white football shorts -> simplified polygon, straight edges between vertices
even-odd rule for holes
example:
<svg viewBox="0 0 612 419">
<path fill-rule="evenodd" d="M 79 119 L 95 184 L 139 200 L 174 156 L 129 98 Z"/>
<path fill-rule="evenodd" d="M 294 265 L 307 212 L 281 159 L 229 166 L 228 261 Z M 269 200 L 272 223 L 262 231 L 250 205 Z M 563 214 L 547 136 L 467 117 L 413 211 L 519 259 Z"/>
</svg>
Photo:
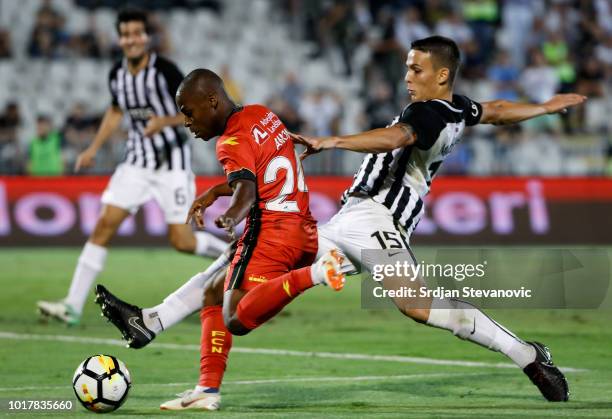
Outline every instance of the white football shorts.
<svg viewBox="0 0 612 419">
<path fill-rule="evenodd" d="M 409 247 L 409 238 L 406 234 L 405 230 L 394 221 L 392 214 L 388 208 L 370 198 L 349 197 L 347 201 L 336 215 L 331 218 L 329 222 L 318 227 L 318 258 L 328 251 L 334 248 L 340 249 L 346 257 L 341 270 L 346 273 L 357 273 L 364 269 L 370 270 L 372 266 L 380 261 L 368 260 L 367 254 L 362 256 L 362 250 L 401 249 L 407 249 L 409 252 L 403 252 L 403 257 L 410 256 L 414 259 Z"/>
<path fill-rule="evenodd" d="M 155 200 L 162 210 L 167 224 L 181 224 L 185 222 L 189 209 L 195 198 L 195 177 L 191 171 L 168 171 L 164 170 L 160 171 L 134 166 L 123 162 L 117 168 L 111 178 L 108 185 L 101 198 L 101 202 L 106 205 L 112 205 L 126 210 L 134 214 L 144 204 L 151 199 Z"/>
</svg>

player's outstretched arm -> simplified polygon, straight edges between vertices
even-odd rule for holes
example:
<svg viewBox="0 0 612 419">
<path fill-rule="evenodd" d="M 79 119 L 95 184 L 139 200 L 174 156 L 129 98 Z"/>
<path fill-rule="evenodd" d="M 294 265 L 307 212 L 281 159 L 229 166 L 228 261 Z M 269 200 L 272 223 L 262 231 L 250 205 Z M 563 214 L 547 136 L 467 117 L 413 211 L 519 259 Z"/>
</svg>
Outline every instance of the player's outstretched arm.
<svg viewBox="0 0 612 419">
<path fill-rule="evenodd" d="M 412 129 L 408 124 L 398 123 L 390 127 L 376 129 L 353 135 L 322 137 L 307 137 L 291 133 L 291 138 L 295 143 L 303 145 L 307 147 L 301 158 L 304 158 L 309 155 L 322 150 L 334 148 L 366 153 L 379 153 L 391 151 L 398 148 L 413 144 L 416 140 L 416 136 Z"/>
<path fill-rule="evenodd" d="M 220 196 L 231 196 L 234 192 L 227 183 L 222 183 L 209 188 L 195 199 L 191 206 L 186 220 L 186 224 L 190 224 L 191 220 L 195 221 L 197 227 L 200 229 L 204 229 L 204 220 L 203 216 L 206 209 L 214 203 Z"/>
<path fill-rule="evenodd" d="M 256 202 L 256 184 L 253 180 L 245 179 L 238 179 L 232 182 L 231 186 L 233 190 L 232 198 L 229 207 L 224 214 L 220 216 L 215 220 L 215 224 L 220 228 L 224 228 L 229 234 L 231 239 L 234 240 L 234 227 L 242 221 L 248 214 L 252 207 Z"/>
<path fill-rule="evenodd" d="M 529 119 L 543 115 L 564 112 L 570 107 L 582 104 L 588 97 L 576 94 L 560 94 L 554 96 L 549 100 L 541 104 L 536 104 L 520 103 L 503 100 L 499 100 L 481 103 L 483 109 L 483 113 L 480 122 L 486 124 L 494 124 L 499 125 L 517 123 Z"/>
<path fill-rule="evenodd" d="M 114 106 L 110 106 L 105 113 L 99 128 L 90 146 L 77 157 L 74 170 L 77 172 L 82 168 L 91 167 L 94 163 L 94 159 L 97 152 L 110 137 L 113 132 L 118 128 L 121 122 L 123 114 L 120 108 Z"/>
</svg>

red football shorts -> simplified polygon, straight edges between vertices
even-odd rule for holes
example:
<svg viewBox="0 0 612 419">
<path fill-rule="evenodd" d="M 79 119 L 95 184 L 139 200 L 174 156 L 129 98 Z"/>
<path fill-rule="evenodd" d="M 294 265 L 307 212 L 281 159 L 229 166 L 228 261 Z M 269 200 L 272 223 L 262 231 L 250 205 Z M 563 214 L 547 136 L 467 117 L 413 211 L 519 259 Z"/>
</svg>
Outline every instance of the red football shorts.
<svg viewBox="0 0 612 419">
<path fill-rule="evenodd" d="M 239 241 L 236 252 L 229 269 L 225 281 L 225 290 L 234 289 L 250 290 L 260 284 L 295 269 L 311 265 L 314 261 L 318 250 L 318 240 L 316 223 L 311 221 L 291 222 L 274 221 L 261 224 L 257 222 L 248 222 L 243 235 Z"/>
</svg>

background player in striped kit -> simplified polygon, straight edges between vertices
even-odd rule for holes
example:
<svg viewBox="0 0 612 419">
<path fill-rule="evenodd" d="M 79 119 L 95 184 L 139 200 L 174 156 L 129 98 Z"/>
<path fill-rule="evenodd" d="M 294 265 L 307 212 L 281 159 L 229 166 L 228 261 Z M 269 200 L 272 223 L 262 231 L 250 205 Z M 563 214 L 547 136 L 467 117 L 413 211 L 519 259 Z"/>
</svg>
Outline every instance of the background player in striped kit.
<svg viewBox="0 0 612 419">
<path fill-rule="evenodd" d="M 193 231 L 184 221 L 195 195 L 195 182 L 190 163 L 191 153 L 187 137 L 178 126 L 184 121 L 174 102 L 174 96 L 183 76 L 175 64 L 149 50 L 149 30 L 146 13 L 133 9 L 125 9 L 119 13 L 116 26 L 123 57 L 111 70 L 108 81 L 113 101 L 106 112 L 93 142 L 77 159 L 75 170 L 93 165 L 96 152 L 119 126 L 124 116 L 129 123 L 129 129 L 126 158 L 115 171 L 101 199 L 103 207 L 96 225 L 79 258 L 67 297 L 59 302 L 39 301 L 38 307 L 41 314 L 53 317 L 68 324 L 78 324 L 90 287 L 105 265 L 108 244 L 125 218 L 138 210 L 140 206 L 152 198 L 156 200 L 163 212 L 168 228 L 169 241 L 178 251 L 216 257 L 225 249 L 227 243 L 209 233 Z"/>
</svg>

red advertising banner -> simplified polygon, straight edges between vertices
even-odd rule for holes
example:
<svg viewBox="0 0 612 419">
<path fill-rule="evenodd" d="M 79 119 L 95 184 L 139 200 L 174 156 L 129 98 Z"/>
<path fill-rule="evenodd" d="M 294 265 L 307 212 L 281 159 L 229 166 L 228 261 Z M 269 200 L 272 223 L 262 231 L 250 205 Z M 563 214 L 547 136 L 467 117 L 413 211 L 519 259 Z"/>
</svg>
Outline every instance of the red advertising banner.
<svg viewBox="0 0 612 419">
<path fill-rule="evenodd" d="M 473 245 L 526 244 L 612 244 L 612 179 L 598 178 L 479 178 L 441 177 L 436 180 L 426 202 L 426 213 L 410 242 L 414 244 L 450 244 Z M 81 245 L 93 230 L 100 207 L 99 199 L 108 181 L 108 177 L 64 177 L 52 178 L 0 177 L 0 246 L 64 246 Z M 165 245 L 167 229 L 161 212 L 154 202 L 149 202 L 134 216 L 127 219 L 120 229 L 113 245 L 150 246 Z M 352 179 L 344 177 L 309 177 L 308 184 L 311 195 L 311 210 L 320 223 L 328 221 L 339 208 L 339 197 Z M 223 233 L 214 226 L 213 220 L 227 207 L 228 198 L 219 200 L 205 214 L 207 228 L 218 235 Z M 202 177 L 197 180 L 198 192 L 222 181 L 221 177 Z"/>
</svg>

